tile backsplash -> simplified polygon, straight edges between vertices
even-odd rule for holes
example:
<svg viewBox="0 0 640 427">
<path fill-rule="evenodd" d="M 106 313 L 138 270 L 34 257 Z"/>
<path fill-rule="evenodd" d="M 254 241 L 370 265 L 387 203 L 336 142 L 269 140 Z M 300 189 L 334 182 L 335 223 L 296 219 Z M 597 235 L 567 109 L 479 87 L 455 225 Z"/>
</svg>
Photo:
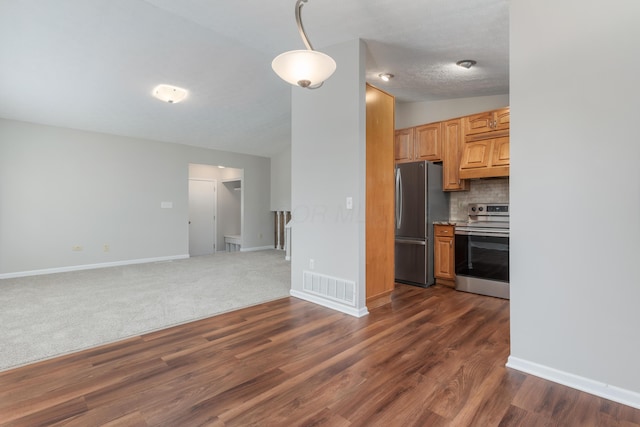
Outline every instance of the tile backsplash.
<svg viewBox="0 0 640 427">
<path fill-rule="evenodd" d="M 468 221 L 467 207 L 469 203 L 509 203 L 509 178 L 497 178 L 495 179 L 485 179 L 471 180 L 470 185 L 470 190 L 461 192 L 450 192 L 450 220 L 455 222 Z"/>
</svg>

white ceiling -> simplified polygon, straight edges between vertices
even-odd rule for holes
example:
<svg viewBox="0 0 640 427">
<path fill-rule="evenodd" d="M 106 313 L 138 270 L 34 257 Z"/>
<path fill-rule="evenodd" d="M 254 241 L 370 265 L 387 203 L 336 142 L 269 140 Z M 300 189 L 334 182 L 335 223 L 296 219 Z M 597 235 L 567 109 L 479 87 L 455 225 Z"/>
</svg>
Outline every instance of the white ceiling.
<svg viewBox="0 0 640 427">
<path fill-rule="evenodd" d="M 59 126 L 269 156 L 290 144 L 290 92 L 295 89 L 279 79 L 270 68 L 272 58 L 285 51 L 304 48 L 295 24 L 293 0 L 0 0 L 0 117 Z M 367 43 L 367 80 L 395 95 L 398 101 L 425 101 L 508 93 L 508 0 L 310 0 L 303 7 L 302 18 L 308 36 L 315 49 L 359 38 Z M 189 89 L 189 97 L 179 105 L 164 104 L 150 96 L 152 88 L 161 82 Z M 474 59 L 479 63 L 469 71 L 453 65 L 460 59 Z M 386 71 L 396 76 L 390 83 L 381 82 L 377 76 Z"/>
</svg>

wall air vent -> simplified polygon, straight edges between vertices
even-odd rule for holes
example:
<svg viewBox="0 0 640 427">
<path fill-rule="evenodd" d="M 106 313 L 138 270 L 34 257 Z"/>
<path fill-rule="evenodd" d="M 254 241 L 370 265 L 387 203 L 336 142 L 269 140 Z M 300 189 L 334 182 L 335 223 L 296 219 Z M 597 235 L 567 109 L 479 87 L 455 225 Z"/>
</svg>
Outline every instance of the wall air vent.
<svg viewBox="0 0 640 427">
<path fill-rule="evenodd" d="M 304 291 L 313 294 L 335 301 L 352 306 L 356 306 L 356 283 L 352 281 L 333 277 L 316 273 L 311 271 L 303 271 L 303 287 Z"/>
</svg>

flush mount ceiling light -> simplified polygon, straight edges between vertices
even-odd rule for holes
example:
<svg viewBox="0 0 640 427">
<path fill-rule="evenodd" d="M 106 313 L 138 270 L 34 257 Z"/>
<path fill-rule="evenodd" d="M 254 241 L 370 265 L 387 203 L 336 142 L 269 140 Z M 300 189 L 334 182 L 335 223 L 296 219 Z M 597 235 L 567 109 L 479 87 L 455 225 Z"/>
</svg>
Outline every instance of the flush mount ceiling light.
<svg viewBox="0 0 640 427">
<path fill-rule="evenodd" d="M 380 79 L 381 79 L 386 82 L 389 82 L 394 76 L 393 74 L 387 73 L 382 73 L 378 75 Z"/>
<path fill-rule="evenodd" d="M 467 60 L 461 60 L 456 63 L 456 65 L 457 65 L 464 68 L 469 69 L 477 63 L 475 60 L 471 60 L 465 59 Z"/>
<path fill-rule="evenodd" d="M 286 52 L 279 55 L 272 61 L 272 67 L 274 71 L 280 78 L 293 85 L 297 85 L 304 88 L 314 89 L 320 87 L 334 72 L 336 68 L 336 62 L 329 56 L 321 52 L 313 50 L 304 30 L 301 19 L 301 7 L 309 0 L 297 0 L 295 6 L 295 14 L 298 30 L 307 50 L 295 50 Z"/>
<path fill-rule="evenodd" d="M 177 87 L 165 84 L 160 84 L 153 89 L 153 96 L 158 99 L 165 102 L 174 104 L 179 102 L 183 100 L 187 95 L 187 90 L 182 88 Z"/>
</svg>

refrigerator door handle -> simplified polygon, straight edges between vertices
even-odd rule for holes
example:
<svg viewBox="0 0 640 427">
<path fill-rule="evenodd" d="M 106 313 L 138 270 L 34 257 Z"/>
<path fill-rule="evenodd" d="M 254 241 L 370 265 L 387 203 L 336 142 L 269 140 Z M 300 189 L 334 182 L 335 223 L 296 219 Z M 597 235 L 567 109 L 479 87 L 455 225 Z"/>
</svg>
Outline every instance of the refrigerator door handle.
<svg viewBox="0 0 640 427">
<path fill-rule="evenodd" d="M 399 192 L 400 192 L 399 185 L 399 173 L 400 173 L 398 168 L 396 168 L 395 175 L 395 218 L 396 226 L 397 230 L 399 227 Z"/>
<path fill-rule="evenodd" d="M 399 230 L 402 224 L 403 206 L 403 198 L 402 177 L 400 169 L 401 168 L 397 168 L 396 171 L 396 226 Z"/>
</svg>

